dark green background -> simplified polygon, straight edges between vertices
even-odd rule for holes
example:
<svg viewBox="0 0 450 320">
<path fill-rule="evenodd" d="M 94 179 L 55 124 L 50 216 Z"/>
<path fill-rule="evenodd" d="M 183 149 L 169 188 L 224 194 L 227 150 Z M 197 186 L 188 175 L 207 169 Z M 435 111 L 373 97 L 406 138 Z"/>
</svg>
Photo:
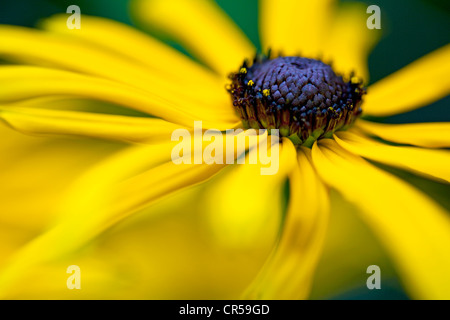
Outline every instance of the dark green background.
<svg viewBox="0 0 450 320">
<path fill-rule="evenodd" d="M 372 82 L 379 80 L 424 55 L 448 43 L 450 39 L 450 1 L 446 0 L 373 0 L 369 1 L 353 1 L 377 5 L 381 8 L 383 37 L 369 56 L 369 68 Z M 129 0 L 80 0 L 76 1 L 54 0 L 0 0 L 0 23 L 28 26 L 34 26 L 38 20 L 56 13 L 64 13 L 69 5 L 75 4 L 80 6 L 82 14 L 96 15 L 110 18 L 133 25 L 127 10 Z M 217 2 L 243 30 L 259 49 L 257 0 L 217 0 Z M 450 98 L 447 97 L 427 107 L 401 115 L 379 120 L 392 123 L 441 121 L 450 121 Z M 449 186 L 426 180 L 400 170 L 384 168 L 400 176 L 428 194 L 446 208 L 450 208 L 450 201 L 448 197 L 450 190 Z M 369 292 L 365 287 L 358 290 L 347 292 L 335 297 L 339 299 L 402 299 L 407 298 L 402 291 L 398 283 L 385 285 L 384 290 L 376 290 Z M 427 82 L 425 77 L 422 81 Z"/>
</svg>

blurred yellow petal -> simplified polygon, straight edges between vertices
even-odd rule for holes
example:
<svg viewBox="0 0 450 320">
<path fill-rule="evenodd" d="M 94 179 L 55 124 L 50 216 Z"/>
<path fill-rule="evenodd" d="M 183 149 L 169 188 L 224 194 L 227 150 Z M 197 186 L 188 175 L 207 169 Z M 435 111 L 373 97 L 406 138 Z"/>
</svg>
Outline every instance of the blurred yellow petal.
<svg viewBox="0 0 450 320">
<path fill-rule="evenodd" d="M 27 269 L 15 286 L 8 291 L 7 299 L 170 299 L 232 299 L 238 297 L 244 288 L 260 267 L 267 251 L 258 244 L 248 249 L 238 248 L 227 251 L 208 240 L 209 234 L 200 212 L 201 204 L 201 192 L 205 186 L 199 186 L 181 191 L 157 203 L 150 208 L 130 217 L 101 235 L 78 250 L 57 260 Z M 81 270 L 81 290 L 68 290 L 66 285 L 68 276 L 66 270 L 69 265 L 78 265 Z"/>
<path fill-rule="evenodd" d="M 0 274 L 0 296 L 7 295 L 9 290 L 25 271 L 33 266 L 57 259 L 76 250 L 112 226 L 154 202 L 180 189 L 197 184 L 208 179 L 222 169 L 227 164 L 219 164 L 209 165 L 204 163 L 199 165 L 185 164 L 176 165 L 171 160 L 173 147 L 177 142 L 170 142 L 157 145 L 141 145 L 130 148 L 107 159 L 90 170 L 77 181 L 67 193 L 67 198 L 62 204 L 60 209 L 61 213 L 53 227 L 27 244 L 14 256 Z M 216 150 L 225 157 L 231 152 L 234 160 L 240 155 L 236 150 L 227 148 L 224 150 Z M 250 143 L 246 147 L 253 147 Z M 193 146 L 195 148 L 195 135 Z M 238 135 L 232 140 L 237 139 Z"/>
<path fill-rule="evenodd" d="M 242 32 L 225 13 L 221 10 L 217 4 L 209 0 L 175 0 L 171 1 L 161 0 L 139 0 L 134 2 L 132 8 L 134 15 L 139 21 L 162 30 L 172 36 L 192 53 L 222 75 L 228 75 L 232 70 L 237 70 L 245 58 L 252 58 L 257 51 Z"/>
<path fill-rule="evenodd" d="M 282 189 L 288 173 L 295 163 L 295 150 L 290 141 L 279 145 L 279 156 L 278 173 L 271 175 L 261 175 L 261 169 L 270 166 L 274 166 L 275 157 L 268 166 L 259 160 L 250 163 L 251 158 L 262 151 L 257 148 L 252 149 L 246 157 L 245 164 L 237 164 L 227 169 L 216 181 L 212 181 L 206 191 L 204 203 L 204 210 L 207 215 L 208 224 L 212 230 L 212 238 L 226 248 L 249 248 L 258 243 L 263 243 L 267 245 L 272 245 L 279 230 L 279 226 L 282 218 Z M 272 157 L 276 156 L 272 147 Z"/>
<path fill-rule="evenodd" d="M 245 154 L 246 150 L 251 150 L 250 153 L 259 151 L 261 145 L 266 146 L 263 142 L 268 140 L 267 131 L 261 135 L 257 135 L 256 141 L 246 140 L 245 147 L 241 150 L 237 149 L 237 142 L 239 138 L 246 135 L 245 131 L 232 136 L 231 139 L 226 135 L 220 134 L 222 150 L 215 150 L 216 156 L 220 158 L 222 163 L 207 163 L 205 157 L 205 152 L 209 143 L 206 139 L 198 136 L 194 136 L 191 141 L 191 146 L 192 150 L 190 154 L 191 160 L 191 164 L 174 164 L 173 160 L 151 169 L 138 174 L 127 179 L 119 184 L 117 194 L 113 200 L 108 213 L 111 216 L 113 212 L 117 212 L 121 217 L 126 216 L 148 205 L 154 201 L 184 187 L 193 185 L 207 180 L 229 164 L 228 159 L 235 160 Z M 196 149 L 199 145 L 201 147 L 203 160 L 201 164 L 196 164 L 197 158 Z M 243 165 L 243 167 L 251 167 L 259 169 L 259 175 L 261 175 L 261 166 L 251 165 Z M 233 141 L 231 147 L 227 144 Z M 270 144 L 270 139 L 266 143 Z M 284 164 L 279 164 L 280 167 Z"/>
<path fill-rule="evenodd" d="M 173 131 L 181 127 L 172 123 L 159 119 L 138 117 L 120 116 L 115 115 L 80 112 L 25 108 L 10 106 L 0 106 L 0 118 L 13 128 L 24 133 L 41 134 L 56 134 L 82 136 L 104 139 L 115 140 L 129 142 L 142 142 L 147 143 L 159 141 L 169 141 Z"/>
<path fill-rule="evenodd" d="M 77 181 L 67 192 L 67 198 L 57 202 L 59 214 L 54 222 L 54 226 L 25 245 L 12 257 L 7 265 L 0 271 L 0 296 L 7 295 L 9 290 L 28 268 L 59 257 L 77 249 L 82 245 L 116 222 L 113 216 L 109 215 L 104 206 L 109 202 L 115 185 L 121 180 L 146 168 L 154 166 L 170 158 L 170 153 L 173 143 L 149 146 L 137 146 L 118 153 L 96 165 L 83 175 Z"/>
<path fill-rule="evenodd" d="M 371 49 L 377 43 L 379 36 L 379 31 L 375 30 L 371 30 L 366 27 L 367 14 L 365 14 L 367 7 L 365 4 L 352 3 L 345 5 L 339 9 L 329 34 L 329 39 L 327 42 L 324 57 L 324 61 L 331 61 L 334 71 L 342 74 L 347 75 L 353 70 L 359 78 L 361 76 L 365 83 L 368 83 L 369 79 L 367 59 Z"/>
<path fill-rule="evenodd" d="M 333 0 L 306 1 L 283 0 L 279 1 L 271 0 L 260 0 L 261 10 L 260 27 L 264 49 L 272 48 L 276 53 L 280 51 L 287 55 L 300 55 L 312 58 L 323 58 L 326 62 L 331 61 L 335 70 L 343 74 L 348 74 L 353 71 L 367 82 L 368 78 L 367 59 L 369 52 L 379 37 L 378 31 L 370 30 L 366 27 L 366 6 L 359 4 L 346 4 L 340 8 L 336 8 Z"/>
<path fill-rule="evenodd" d="M 450 93 L 450 63 L 448 62 L 450 58 L 450 45 L 447 45 L 413 62 L 407 66 L 372 85 L 368 89 L 368 94 L 363 105 L 364 112 L 369 115 L 376 116 L 388 116 L 405 112 L 422 107 L 446 96 Z"/>
<path fill-rule="evenodd" d="M 52 34 L 28 28 L 0 25 L 0 37 L 2 41 L 0 45 L 0 55 L 10 59 L 28 63 L 61 68 L 106 78 L 138 88 L 153 94 L 164 96 L 168 100 L 176 97 L 183 101 L 211 106 L 217 104 L 221 104 L 225 106 L 228 99 L 225 93 L 220 94 L 221 90 L 225 91 L 219 80 L 211 80 L 198 82 L 194 81 L 183 81 L 178 78 L 164 78 L 156 72 L 150 71 L 126 57 L 111 50 L 104 50 L 100 47 L 67 36 L 54 33 Z M 234 112 L 230 106 L 228 112 Z M 206 90 L 201 87 L 204 82 Z"/>
<path fill-rule="evenodd" d="M 399 270 L 405 285 L 414 298 L 425 299 L 448 299 L 450 295 L 450 278 L 448 274 L 450 267 L 450 221 L 448 213 L 423 194 L 399 179 L 371 165 L 359 157 L 349 153 L 338 146 L 336 142 L 328 139 L 314 145 L 312 155 L 315 166 L 323 180 L 332 187 L 337 189 L 345 198 L 360 208 L 362 217 L 373 230 L 390 253 L 391 257 Z"/>
<path fill-rule="evenodd" d="M 263 269 L 245 294 L 243 298 L 260 299 L 304 299 L 308 298 L 316 265 L 320 257 L 327 228 L 329 204 L 327 190 L 317 175 L 311 163 L 310 156 L 310 149 L 302 148 L 298 156 L 298 165 L 290 172 L 290 194 L 288 211 L 281 232 L 278 244 Z"/>
<path fill-rule="evenodd" d="M 315 58 L 323 54 L 324 48 L 334 14 L 334 0 L 317 0 L 313 1 L 301 0 L 263 0 L 259 1 L 260 11 L 259 27 L 263 49 L 266 50 L 270 48 L 276 53 L 279 51 L 286 55 L 300 55 L 308 57 Z"/>
<path fill-rule="evenodd" d="M 115 103 L 133 109 L 139 110 L 162 118 L 172 122 L 192 126 L 194 121 L 202 119 L 205 126 L 220 129 L 227 129 L 238 122 L 236 115 L 231 114 L 227 117 L 220 112 L 220 108 L 202 107 L 195 103 L 183 100 L 177 96 L 167 96 L 158 92 L 151 93 L 119 83 L 105 79 L 59 70 L 38 67 L 20 66 L 0 66 L 0 82 L 3 89 L 0 93 L 0 101 L 9 102 L 43 96 L 57 96 L 62 95 L 89 98 Z"/>
<path fill-rule="evenodd" d="M 221 170 L 226 165 L 209 165 L 205 164 L 197 165 L 190 165 L 186 164 L 176 165 L 171 162 L 166 163 L 146 171 L 120 184 L 117 193 L 118 195 L 111 206 L 109 214 L 114 211 L 115 215 L 114 220 L 120 220 L 132 213 L 149 205 L 154 201 L 158 199 L 166 196 L 179 189 L 205 181 Z"/>
<path fill-rule="evenodd" d="M 364 286 L 369 275 L 365 271 L 369 265 L 378 265 L 382 271 L 382 290 L 391 290 L 393 282 L 398 283 L 398 275 L 388 254 L 380 242 L 358 214 L 358 208 L 344 199 L 336 190 L 330 189 L 330 202 L 331 212 L 323 250 L 315 273 L 313 286 L 309 299 L 315 300 L 322 299 L 346 299 L 348 293 L 354 297 L 351 292 L 357 288 L 367 290 Z M 375 290 L 363 296 L 368 299 L 375 298 L 376 293 Z"/>
<path fill-rule="evenodd" d="M 401 144 L 408 144 L 428 148 L 445 148 L 450 147 L 450 123 L 441 122 L 429 123 L 397 124 L 390 124 L 376 123 L 362 120 L 358 120 L 355 125 L 358 128 L 369 134 L 377 136 L 385 140 Z"/>
<path fill-rule="evenodd" d="M 383 144 L 362 135 L 351 132 L 340 132 L 334 135 L 337 143 L 347 150 L 351 152 L 372 160 L 424 175 L 429 178 L 435 179 L 439 181 L 445 180 L 446 182 L 450 182 L 450 152 L 446 150 L 442 150 L 424 149 L 415 147 L 399 146 L 391 146 Z"/>
<path fill-rule="evenodd" d="M 4 264 L 6 259 L 20 247 L 47 227 L 50 222 L 58 215 L 58 207 L 61 203 L 62 195 L 69 190 L 71 184 L 88 169 L 99 161 L 123 147 L 123 144 L 116 144 L 99 141 L 84 141 L 71 139 L 32 137 L 17 132 L 0 123 L 0 155 L 0 166 L 5 169 L 0 171 L 0 210 L 1 246 L 0 265 Z"/>
</svg>

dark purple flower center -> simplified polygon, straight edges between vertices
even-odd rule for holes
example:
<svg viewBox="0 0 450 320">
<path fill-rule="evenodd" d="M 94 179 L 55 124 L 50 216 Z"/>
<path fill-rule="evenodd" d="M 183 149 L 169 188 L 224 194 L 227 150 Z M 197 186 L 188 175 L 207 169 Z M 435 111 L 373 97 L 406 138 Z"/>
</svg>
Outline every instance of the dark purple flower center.
<svg viewBox="0 0 450 320">
<path fill-rule="evenodd" d="M 347 129 L 362 112 L 361 108 L 362 96 L 365 92 L 360 79 L 350 75 L 350 81 L 345 82 L 342 76 L 336 75 L 330 66 L 318 60 L 296 57 L 280 57 L 273 59 L 266 57 L 257 56 L 250 67 L 245 61 L 239 71 L 230 75 L 231 83 L 227 89 L 232 97 L 235 108 L 245 128 L 264 129 L 279 129 L 281 136 L 288 137 L 297 145 L 311 146 L 316 139 L 331 137 L 334 131 Z"/>
</svg>

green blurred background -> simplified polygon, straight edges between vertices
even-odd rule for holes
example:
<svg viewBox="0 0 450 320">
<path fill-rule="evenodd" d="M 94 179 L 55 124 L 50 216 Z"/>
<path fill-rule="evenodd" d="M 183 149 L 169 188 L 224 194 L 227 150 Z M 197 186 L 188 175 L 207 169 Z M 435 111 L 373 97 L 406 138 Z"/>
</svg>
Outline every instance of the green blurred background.
<svg viewBox="0 0 450 320">
<path fill-rule="evenodd" d="M 340 2 L 362 2 L 369 5 L 374 4 L 381 8 L 382 18 L 382 39 L 369 56 L 369 67 L 372 83 L 377 81 L 426 54 L 450 42 L 450 2 L 446 0 L 387 0 L 357 1 L 343 0 Z M 128 6 L 129 0 L 69 0 L 1 0 L 0 5 L 0 24 L 10 24 L 28 26 L 33 26 L 42 18 L 58 13 L 64 13 L 69 5 L 77 4 L 81 9 L 82 14 L 102 16 L 133 25 L 128 13 Z M 260 48 L 258 32 L 258 0 L 215 0 L 242 29 L 258 48 Z M 377 120 L 392 123 L 441 121 L 450 121 L 450 97 L 447 97 L 424 108 L 404 114 Z M 446 208 L 450 208 L 450 186 L 430 181 L 399 170 L 384 167 L 384 168 L 410 182 L 433 198 Z M 385 285 L 383 290 L 368 291 L 366 287 L 356 288 L 328 298 L 334 299 L 408 299 L 395 279 Z M 363 224 L 355 227 L 364 228 Z M 182 51 L 183 49 L 170 43 Z M 366 278 L 366 273 L 360 276 Z"/>
</svg>

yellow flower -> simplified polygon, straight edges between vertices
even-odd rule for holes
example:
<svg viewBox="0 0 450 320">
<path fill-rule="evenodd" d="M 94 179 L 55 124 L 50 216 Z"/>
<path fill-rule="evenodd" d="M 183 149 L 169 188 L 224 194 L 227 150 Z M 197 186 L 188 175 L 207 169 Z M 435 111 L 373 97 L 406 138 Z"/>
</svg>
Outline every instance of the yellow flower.
<svg viewBox="0 0 450 320">
<path fill-rule="evenodd" d="M 7 137 L 0 147 L 12 153 L 2 161 L 12 168 L 10 181 L 17 182 L 2 187 L 2 224 L 0 296 L 10 298 L 22 297 L 85 298 L 190 298 L 195 290 L 195 297 L 213 298 L 214 289 L 206 284 L 216 276 L 226 292 L 216 292 L 214 297 L 236 298 L 236 292 L 242 291 L 245 298 L 288 299 L 307 298 L 326 234 L 330 209 L 329 190 L 336 190 L 359 209 L 361 216 L 389 253 L 409 293 L 415 298 L 450 298 L 450 223 L 448 212 L 409 184 L 377 167 L 365 159 L 407 170 L 434 180 L 448 182 L 450 178 L 449 163 L 450 129 L 449 123 L 389 125 L 358 119 L 351 129 L 334 133 L 331 138 L 318 140 L 311 148 L 297 147 L 285 137 L 280 146 L 280 172 L 273 176 L 260 176 L 260 165 L 174 165 L 171 160 L 172 141 L 167 142 L 175 128 L 191 128 L 195 121 L 202 120 L 203 127 L 223 130 L 241 126 L 225 89 L 226 76 L 255 53 L 255 48 L 213 2 L 205 0 L 147 1 L 136 1 L 133 9 L 140 21 L 164 30 L 204 64 L 198 63 L 156 40 L 129 27 L 101 18 L 83 16 L 80 31 L 66 28 L 66 16 L 56 16 L 42 22 L 43 31 L 12 26 L 0 26 L 0 55 L 19 64 L 0 66 L 0 118 L 12 128 L 27 133 L 83 136 L 132 143 L 132 147 L 90 141 L 82 144 L 76 140 L 40 138 L 37 143 L 1 127 Z M 332 60 L 334 71 L 346 74 L 353 70 L 367 82 L 366 57 L 376 40 L 365 26 L 365 7 L 350 5 L 337 9 L 332 0 L 308 1 L 262 0 L 260 26 L 263 48 L 285 53 Z M 364 115 L 387 116 L 415 109 L 445 96 L 449 93 L 450 49 L 447 45 L 369 87 L 363 105 Z M 165 201 L 165 211 L 194 211 L 202 208 L 212 212 L 207 223 L 219 248 L 254 248 L 256 238 L 260 243 L 254 256 L 239 258 L 246 262 L 237 280 L 226 274 L 232 254 L 217 259 L 217 247 L 196 238 L 197 229 L 160 223 L 147 234 L 147 229 L 127 231 L 127 218 L 165 196 L 190 186 L 183 194 L 191 208 Z M 175 294 L 168 292 L 181 281 L 173 270 L 189 256 L 174 257 L 170 251 L 158 250 L 159 241 L 188 250 L 190 241 L 204 250 L 196 265 L 183 265 L 184 275 L 200 275 L 193 269 L 206 270 L 197 265 L 209 265 L 202 279 L 183 280 L 186 287 Z M 59 270 L 68 263 L 80 265 L 85 283 L 79 294 L 67 290 L 64 273 Z M 113 226 L 119 227 L 119 236 L 109 243 L 97 243 L 103 250 L 99 258 L 91 240 L 110 231 Z M 59 197 L 62 188 L 66 197 L 54 204 L 48 196 L 34 202 L 28 199 L 34 194 L 38 198 L 42 188 Z M 290 191 L 286 217 L 282 215 L 282 189 L 288 178 Z M 205 197 L 194 196 L 195 186 L 217 175 L 213 181 L 206 182 Z M 31 152 L 42 152 L 30 162 L 12 162 Z M 160 279 L 169 291 L 151 292 Z M 87 100 L 103 101 L 100 106 L 87 104 Z M 132 275 L 124 261 L 137 267 Z M 143 225 L 158 217 L 136 220 Z M 262 255 L 268 257 L 258 275 Z M 101 259 L 117 262 L 109 268 Z M 187 226 L 190 220 L 184 216 L 180 218 Z M 25 200 L 19 195 L 14 190 L 25 192 Z M 27 201 L 40 206 L 28 208 Z M 48 278 L 32 278 L 40 273 Z M 46 179 L 49 184 L 35 184 Z"/>
</svg>

